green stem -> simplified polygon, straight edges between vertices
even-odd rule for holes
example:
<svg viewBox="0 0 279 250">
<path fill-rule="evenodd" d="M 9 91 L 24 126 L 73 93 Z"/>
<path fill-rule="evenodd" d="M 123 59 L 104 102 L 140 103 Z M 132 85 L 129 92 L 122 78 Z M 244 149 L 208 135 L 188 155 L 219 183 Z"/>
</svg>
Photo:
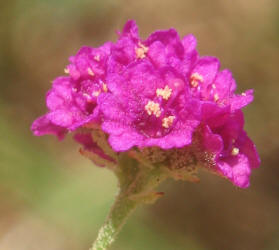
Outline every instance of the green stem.
<svg viewBox="0 0 279 250">
<path fill-rule="evenodd" d="M 113 243 L 116 238 L 117 235 L 130 214 L 134 211 L 137 205 L 137 202 L 129 199 L 128 197 L 125 197 L 120 194 L 117 198 L 105 223 L 99 231 L 98 236 L 91 249 L 92 250 L 105 250 Z"/>
<path fill-rule="evenodd" d="M 158 167 L 152 168 L 148 168 L 141 166 L 128 166 L 127 161 L 126 164 L 120 164 L 118 170 L 120 171 L 116 174 L 119 180 L 120 189 L 120 193 L 116 198 L 114 205 L 113 205 L 105 223 L 102 227 L 99 232 L 96 240 L 90 250 L 104 250 L 108 249 L 115 240 L 117 235 L 126 221 L 128 217 L 135 209 L 138 205 L 146 203 L 151 203 L 155 202 L 158 198 L 162 196 L 162 193 L 158 192 L 154 192 L 155 187 L 157 187 L 161 182 L 167 178 L 167 174 Z"/>
</svg>

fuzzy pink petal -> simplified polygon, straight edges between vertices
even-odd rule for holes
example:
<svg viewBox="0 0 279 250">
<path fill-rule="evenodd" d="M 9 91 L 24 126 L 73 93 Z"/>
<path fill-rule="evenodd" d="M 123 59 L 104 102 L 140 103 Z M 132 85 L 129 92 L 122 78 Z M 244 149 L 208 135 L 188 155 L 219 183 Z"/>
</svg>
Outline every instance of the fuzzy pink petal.
<svg viewBox="0 0 279 250">
<path fill-rule="evenodd" d="M 48 134 L 53 134 L 57 136 L 59 140 L 63 139 L 67 131 L 65 128 L 61 127 L 58 126 L 54 124 L 53 124 L 45 115 L 40 117 L 34 121 L 31 127 L 31 129 L 36 136 L 40 136 Z"/>
</svg>

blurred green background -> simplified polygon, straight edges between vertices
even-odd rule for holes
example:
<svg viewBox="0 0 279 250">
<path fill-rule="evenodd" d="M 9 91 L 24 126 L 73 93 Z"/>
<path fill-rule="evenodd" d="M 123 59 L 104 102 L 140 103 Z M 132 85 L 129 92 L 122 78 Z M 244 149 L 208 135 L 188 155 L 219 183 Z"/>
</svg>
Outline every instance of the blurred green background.
<svg viewBox="0 0 279 250">
<path fill-rule="evenodd" d="M 185 250 L 279 250 L 279 238 L 279 89 L 279 4 L 278 0 L 210 0 L 143 0 L 139 1 L 123 0 L 60 0 L 1 0 L 0 5 L 0 186 L 0 250 L 80 250 L 89 248 L 105 218 L 117 190 L 116 179 L 108 170 L 95 167 L 78 153 L 78 146 L 69 137 L 61 143 L 51 136 L 37 138 L 32 136 L 29 127 L 34 119 L 45 112 L 44 95 L 51 85 L 51 80 L 63 73 L 68 57 L 76 52 L 83 45 L 98 46 L 108 40 L 116 41 L 115 31 L 121 29 L 128 19 L 136 19 L 143 38 L 154 30 L 176 27 L 181 36 L 192 32 L 198 39 L 198 48 L 201 54 L 214 55 L 220 58 L 223 68 L 231 68 L 238 83 L 239 92 L 249 88 L 255 88 L 255 102 L 245 109 L 247 130 L 257 146 L 262 160 L 261 168 L 253 172 L 250 189 L 239 190 L 223 179 L 203 172 L 200 184 L 169 181 L 159 189 L 167 194 L 154 205 L 140 208 L 128 222 L 112 250 Z"/>
</svg>

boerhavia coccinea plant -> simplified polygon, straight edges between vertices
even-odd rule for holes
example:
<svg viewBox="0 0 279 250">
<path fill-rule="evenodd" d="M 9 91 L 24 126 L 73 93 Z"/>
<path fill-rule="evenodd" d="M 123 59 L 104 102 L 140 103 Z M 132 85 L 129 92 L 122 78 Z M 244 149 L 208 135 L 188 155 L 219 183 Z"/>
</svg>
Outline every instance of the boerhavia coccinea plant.
<svg viewBox="0 0 279 250">
<path fill-rule="evenodd" d="M 92 160 L 94 164 L 112 170 L 118 178 L 120 191 L 106 221 L 91 249 L 106 249 L 111 245 L 129 214 L 140 204 L 154 202 L 164 194 L 154 190 L 163 181 L 168 178 L 198 182 L 198 169 L 204 169 L 227 179 L 240 188 L 248 188 L 251 170 L 259 166 L 260 160 L 254 144 L 244 130 L 244 118 L 241 109 L 253 101 L 253 89 L 236 95 L 236 83 L 229 70 L 221 70 L 218 58 L 207 56 L 200 56 L 196 49 L 196 38 L 192 35 L 187 35 L 181 39 L 175 29 L 154 31 L 145 41 L 139 38 L 137 24 L 128 20 L 116 43 L 108 42 L 98 48 L 82 47 L 77 54 L 69 59 L 70 63 L 65 67 L 65 75 L 55 79 L 46 97 L 47 113 L 33 122 L 32 130 L 35 135 L 55 134 L 61 140 L 67 133 L 72 133 L 75 140 L 82 145 L 80 153 Z"/>
</svg>

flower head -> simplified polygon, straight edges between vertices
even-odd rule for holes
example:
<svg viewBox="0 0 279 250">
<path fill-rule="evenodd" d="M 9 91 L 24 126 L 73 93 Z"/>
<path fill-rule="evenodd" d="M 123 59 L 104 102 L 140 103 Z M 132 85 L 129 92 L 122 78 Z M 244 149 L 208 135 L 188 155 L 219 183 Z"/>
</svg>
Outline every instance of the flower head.
<svg viewBox="0 0 279 250">
<path fill-rule="evenodd" d="M 74 56 L 70 57 L 70 63 L 65 69 L 66 76 L 62 76 L 55 79 L 46 99 L 48 112 L 33 123 L 32 128 L 35 135 L 56 134 L 61 140 L 69 131 L 75 133 L 74 139 L 83 145 L 81 153 L 94 161 L 96 165 L 114 167 L 126 157 L 132 158 L 144 166 L 162 166 L 173 179 L 184 179 L 197 181 L 196 175 L 198 166 L 202 166 L 232 181 L 235 185 L 243 188 L 248 187 L 251 169 L 258 167 L 260 160 L 254 145 L 244 130 L 244 118 L 241 109 L 253 101 L 253 89 L 236 95 L 236 83 L 229 69 L 221 70 L 218 58 L 208 56 L 200 57 L 196 49 L 196 38 L 190 34 L 181 39 L 175 29 L 154 31 L 147 39 L 140 39 L 138 32 L 138 27 L 134 21 L 127 21 L 116 43 L 109 42 L 98 48 L 84 47 Z"/>
</svg>

